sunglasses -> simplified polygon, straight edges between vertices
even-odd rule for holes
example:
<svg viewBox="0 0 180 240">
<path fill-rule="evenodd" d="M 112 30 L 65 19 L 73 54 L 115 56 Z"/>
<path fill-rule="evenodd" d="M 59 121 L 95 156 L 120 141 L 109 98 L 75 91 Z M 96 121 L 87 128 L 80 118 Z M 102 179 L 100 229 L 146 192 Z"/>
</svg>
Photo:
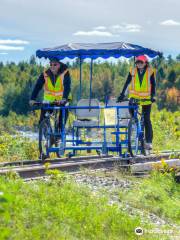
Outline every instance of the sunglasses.
<svg viewBox="0 0 180 240">
<path fill-rule="evenodd" d="M 59 66 L 59 64 L 55 63 L 50 63 L 50 66 Z"/>
<path fill-rule="evenodd" d="M 138 61 L 134 63 L 138 64 L 144 64 L 144 62 L 142 61 Z"/>
</svg>

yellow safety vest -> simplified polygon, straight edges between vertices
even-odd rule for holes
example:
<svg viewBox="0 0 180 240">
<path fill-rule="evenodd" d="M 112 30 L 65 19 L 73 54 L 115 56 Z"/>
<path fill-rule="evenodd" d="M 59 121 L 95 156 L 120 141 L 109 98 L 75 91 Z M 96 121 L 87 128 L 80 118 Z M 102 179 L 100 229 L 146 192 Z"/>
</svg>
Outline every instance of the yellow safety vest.
<svg viewBox="0 0 180 240">
<path fill-rule="evenodd" d="M 138 72 L 137 68 L 132 68 L 130 71 L 132 78 L 131 82 L 129 86 L 129 98 L 132 98 L 142 100 L 140 99 L 146 100 L 147 98 L 147 101 L 140 101 L 140 105 L 147 105 L 151 104 L 151 100 L 150 102 L 151 96 L 151 87 L 150 78 L 154 71 L 152 68 L 148 67 L 147 67 L 146 71 L 144 74 L 143 79 L 141 85 L 139 79 Z"/>
<path fill-rule="evenodd" d="M 62 99 L 63 97 L 64 86 L 63 85 L 64 75 L 67 73 L 68 69 L 67 69 L 57 77 L 56 81 L 55 86 L 53 85 L 51 80 L 45 70 L 44 73 L 44 77 L 45 81 L 44 88 L 44 101 L 52 102 L 57 100 L 58 101 Z"/>
</svg>

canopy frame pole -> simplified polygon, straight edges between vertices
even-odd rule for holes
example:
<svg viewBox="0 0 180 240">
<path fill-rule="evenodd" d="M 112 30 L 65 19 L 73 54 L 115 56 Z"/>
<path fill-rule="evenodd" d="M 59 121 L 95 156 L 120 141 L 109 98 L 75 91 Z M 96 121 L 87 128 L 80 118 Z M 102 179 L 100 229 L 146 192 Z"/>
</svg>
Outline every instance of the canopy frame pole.
<svg viewBox="0 0 180 240">
<path fill-rule="evenodd" d="M 82 65 L 83 61 L 80 55 L 79 60 L 79 70 L 80 76 L 79 74 L 80 77 L 79 82 L 80 80 L 79 93 L 78 100 L 80 100 L 82 96 Z"/>
<path fill-rule="evenodd" d="M 89 106 L 91 106 L 92 92 L 92 82 L 93 78 L 92 80 L 93 68 L 93 60 L 91 57 L 90 68 L 90 81 L 89 94 Z"/>
</svg>

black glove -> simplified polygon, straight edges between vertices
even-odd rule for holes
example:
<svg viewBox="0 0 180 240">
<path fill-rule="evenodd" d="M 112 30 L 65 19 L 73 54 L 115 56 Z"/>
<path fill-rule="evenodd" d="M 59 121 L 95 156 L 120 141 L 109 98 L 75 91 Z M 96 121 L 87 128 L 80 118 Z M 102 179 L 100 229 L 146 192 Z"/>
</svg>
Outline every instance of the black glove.
<svg viewBox="0 0 180 240">
<path fill-rule="evenodd" d="M 153 97 L 151 97 L 151 101 L 152 103 L 156 102 L 156 99 Z"/>
<path fill-rule="evenodd" d="M 65 106 L 67 102 L 67 100 L 65 99 L 61 99 L 63 100 L 60 100 L 59 104 L 62 106 Z"/>
<path fill-rule="evenodd" d="M 121 94 L 117 99 L 117 102 L 122 102 L 125 96 L 123 95 L 125 94 Z"/>
</svg>

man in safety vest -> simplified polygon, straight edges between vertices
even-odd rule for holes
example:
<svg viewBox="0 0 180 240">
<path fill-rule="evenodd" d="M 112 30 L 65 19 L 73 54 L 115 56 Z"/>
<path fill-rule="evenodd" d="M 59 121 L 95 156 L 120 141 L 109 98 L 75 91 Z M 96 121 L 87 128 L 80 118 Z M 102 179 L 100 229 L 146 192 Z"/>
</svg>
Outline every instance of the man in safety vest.
<svg viewBox="0 0 180 240">
<path fill-rule="evenodd" d="M 33 105 L 38 94 L 43 87 L 44 87 L 44 94 L 43 101 L 48 102 L 60 101 L 64 102 L 64 100 L 69 100 L 70 98 L 71 82 L 71 80 L 67 65 L 66 65 L 58 60 L 57 58 L 52 58 L 54 59 L 50 59 L 50 68 L 46 69 L 39 77 L 36 83 L 31 96 L 31 100 L 29 101 L 30 105 Z M 62 112 L 59 117 L 59 129 L 61 132 L 62 120 Z M 44 119 L 45 113 L 42 109 L 40 118 L 40 122 Z M 68 113 L 66 110 L 65 117 L 65 122 L 67 121 Z"/>
<path fill-rule="evenodd" d="M 131 69 L 129 73 L 128 77 L 121 93 L 117 100 L 119 103 L 123 100 L 125 96 L 125 92 L 128 86 L 129 95 L 130 101 L 132 98 L 135 99 L 141 100 L 139 105 L 142 105 L 142 113 L 144 114 L 145 136 L 146 143 L 145 145 L 146 149 L 151 150 L 152 148 L 153 133 L 151 121 L 150 117 L 151 109 L 151 105 L 155 100 L 154 95 L 155 97 L 155 89 L 156 85 L 155 80 L 155 71 L 149 66 L 147 57 L 143 55 L 136 57 L 135 61 L 136 67 Z"/>
</svg>

